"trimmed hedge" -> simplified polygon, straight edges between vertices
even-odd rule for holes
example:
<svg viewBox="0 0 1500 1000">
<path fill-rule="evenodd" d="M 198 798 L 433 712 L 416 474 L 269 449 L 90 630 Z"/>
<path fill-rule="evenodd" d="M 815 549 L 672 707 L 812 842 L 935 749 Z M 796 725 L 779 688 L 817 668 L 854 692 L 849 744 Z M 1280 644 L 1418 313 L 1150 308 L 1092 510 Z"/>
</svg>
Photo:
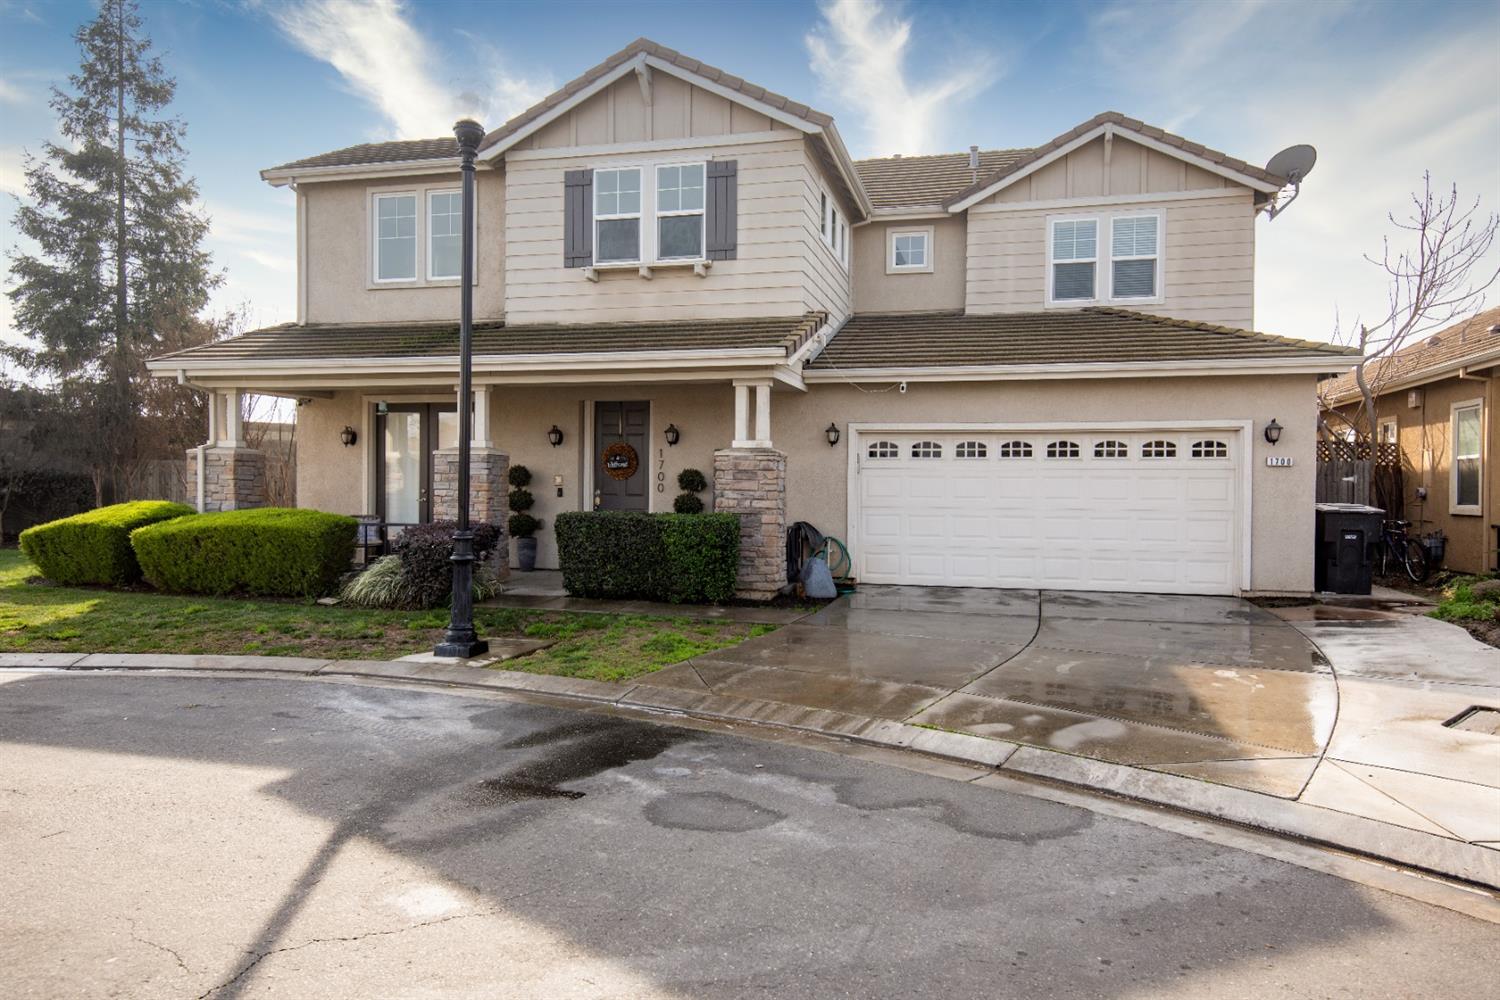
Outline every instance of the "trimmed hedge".
<svg viewBox="0 0 1500 1000">
<path fill-rule="evenodd" d="M 452 592 L 452 535 L 456 528 L 456 522 L 444 521 L 406 527 L 392 545 L 392 551 L 400 560 L 409 594 L 416 607 L 429 608 L 448 603 Z M 499 527 L 487 522 L 473 522 L 471 527 L 476 579 L 484 561 L 495 548 L 500 538 Z"/>
<path fill-rule="evenodd" d="M 719 603 L 734 597 L 738 564 L 740 524 L 736 514 L 651 514 L 635 512 L 570 512 L 557 515 L 554 522 L 565 589 L 572 595 L 599 598 L 642 599 L 680 603 Z"/>
<path fill-rule="evenodd" d="M 193 515 L 137 529 L 129 537 L 146 580 L 160 590 L 217 595 L 236 593 L 265 596 L 316 596 L 329 593 L 350 567 L 358 522 L 354 518 L 307 509 L 259 508 Z"/>
<path fill-rule="evenodd" d="M 142 570 L 130 542 L 131 531 L 142 527 L 195 514 L 194 508 L 184 504 L 165 501 L 138 501 L 108 506 L 31 527 L 20 533 L 20 544 L 23 551 L 47 579 L 60 584 L 88 584 L 125 585 L 141 579 Z"/>
</svg>

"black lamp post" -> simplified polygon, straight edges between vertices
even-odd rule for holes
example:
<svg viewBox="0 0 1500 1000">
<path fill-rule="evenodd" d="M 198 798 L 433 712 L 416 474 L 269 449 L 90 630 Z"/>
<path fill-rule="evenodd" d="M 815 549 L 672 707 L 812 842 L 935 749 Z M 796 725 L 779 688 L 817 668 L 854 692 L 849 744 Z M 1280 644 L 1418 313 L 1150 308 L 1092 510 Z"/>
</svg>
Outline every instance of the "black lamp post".
<svg viewBox="0 0 1500 1000">
<path fill-rule="evenodd" d="M 468 118 L 457 121 L 454 128 L 461 156 L 462 186 L 462 219 L 460 304 L 460 376 L 458 394 L 458 465 L 456 529 L 453 535 L 452 607 L 450 621 L 443 640 L 434 650 L 435 656 L 463 658 L 476 656 L 488 651 L 488 644 L 477 637 L 473 622 L 472 597 L 473 549 L 469 518 L 469 500 L 471 467 L 472 295 L 474 250 L 475 186 L 475 160 L 478 146 L 485 133 L 480 124 Z"/>
</svg>

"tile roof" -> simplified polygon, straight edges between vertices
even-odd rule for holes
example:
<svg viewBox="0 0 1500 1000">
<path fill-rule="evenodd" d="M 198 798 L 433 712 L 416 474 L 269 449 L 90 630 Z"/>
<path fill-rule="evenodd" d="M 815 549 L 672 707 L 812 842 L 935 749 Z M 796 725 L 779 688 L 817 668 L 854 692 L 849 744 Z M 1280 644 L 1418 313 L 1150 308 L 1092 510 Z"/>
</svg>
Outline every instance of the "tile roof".
<svg viewBox="0 0 1500 1000">
<path fill-rule="evenodd" d="M 641 53 L 648 54 L 685 70 L 705 77 L 719 85 L 818 125 L 826 127 L 833 124 L 833 117 L 788 98 L 642 37 L 637 39 L 624 48 L 487 134 L 480 147 L 482 151 L 494 145 L 553 109 L 613 70 Z"/>
<path fill-rule="evenodd" d="M 1438 377 L 1451 372 L 1471 361 L 1500 351 L 1500 331 L 1490 332 L 1500 321 L 1500 306 L 1481 312 L 1402 349 L 1387 358 L 1366 365 L 1366 378 L 1376 389 L 1430 376 Z M 1358 387 L 1352 373 L 1321 383 L 1319 395 L 1333 404 L 1358 396 Z"/>
<path fill-rule="evenodd" d="M 827 321 L 822 312 L 793 317 L 565 325 L 543 324 L 506 326 L 503 322 L 475 322 L 473 329 L 474 356 L 490 356 L 696 350 L 784 347 L 790 354 Z M 452 323 L 420 323 L 285 324 L 252 331 L 236 337 L 154 358 L 152 362 L 199 361 L 242 363 L 252 368 L 256 361 L 315 359 L 453 359 L 458 354 L 458 324 Z"/>
<path fill-rule="evenodd" d="M 1012 162 L 1003 165 L 990 175 L 981 178 L 948 198 L 944 205 L 950 205 L 980 191 L 1058 150 L 1073 140 L 1102 125 L 1113 124 L 1132 130 L 1164 144 L 1210 161 L 1229 169 L 1279 187 L 1287 183 L 1286 179 L 1270 173 L 1264 169 L 1114 111 L 1106 111 L 1071 129 L 1040 146 L 1028 151 Z"/>
<path fill-rule="evenodd" d="M 897 156 L 856 161 L 855 168 L 875 208 L 940 206 L 953 195 L 971 185 L 975 178 L 969 167 L 969 154 L 965 152 L 918 156 Z M 996 173 L 1030 152 L 1027 148 L 979 151 L 980 177 Z"/>
<path fill-rule="evenodd" d="M 1352 362 L 1350 348 L 1207 324 L 1160 317 L 1125 309 L 1095 307 L 1078 310 L 975 315 L 959 313 L 856 314 L 832 339 L 807 370 L 1046 364 L 1062 363 L 1093 364 L 1326 356 L 1332 370 Z"/>
<path fill-rule="evenodd" d="M 458 156 L 457 140 L 451 136 L 444 138 L 422 139 L 360 144 L 292 161 L 269 169 L 280 170 L 317 167 L 344 166 L 454 158 Z"/>
</svg>

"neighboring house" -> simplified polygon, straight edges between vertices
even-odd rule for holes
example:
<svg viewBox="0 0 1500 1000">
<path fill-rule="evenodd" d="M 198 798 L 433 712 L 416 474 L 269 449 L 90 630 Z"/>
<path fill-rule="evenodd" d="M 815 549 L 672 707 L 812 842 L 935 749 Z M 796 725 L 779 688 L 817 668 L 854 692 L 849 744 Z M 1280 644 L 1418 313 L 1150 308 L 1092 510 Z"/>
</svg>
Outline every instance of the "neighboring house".
<svg viewBox="0 0 1500 1000">
<path fill-rule="evenodd" d="M 1500 528 L 1500 469 L 1492 459 L 1490 444 L 1500 439 L 1500 406 L 1495 380 L 1500 373 L 1500 307 L 1483 312 L 1367 366 L 1366 379 L 1375 392 L 1375 435 L 1378 442 L 1399 444 L 1406 515 L 1423 534 L 1440 529 L 1448 539 L 1444 563 L 1448 569 L 1470 573 L 1495 571 Z M 1321 403 L 1331 412 L 1324 420 L 1335 434 L 1352 420 L 1364 423 L 1363 404 L 1353 373 L 1320 384 Z"/>
<path fill-rule="evenodd" d="M 863 582 L 1201 593 L 1306 592 L 1312 587 L 1316 380 L 1353 363 L 1342 348 L 1251 332 L 1256 215 L 1287 182 L 1262 169 L 1115 113 L 1101 114 L 1036 148 L 852 161 L 830 116 L 641 39 L 486 136 L 477 179 L 474 501 L 481 517 L 501 519 L 505 462 L 529 466 L 543 530 L 539 565 L 557 565 L 551 518 L 581 508 L 670 511 L 678 472 L 692 466 L 711 475 L 714 509 L 746 514 L 740 585 L 745 596 L 767 596 L 784 580 L 784 526 L 802 519 L 847 542 Z M 354 146 L 262 171 L 266 181 L 296 190 L 299 321 L 154 360 L 153 371 L 220 393 L 218 413 L 241 392 L 299 397 L 298 503 L 403 523 L 452 511 L 459 211 L 456 142 L 447 138 Z M 214 420 L 216 506 L 255 502 L 253 463 L 237 427 Z M 1288 430 L 1275 448 L 1262 435 L 1273 419 Z"/>
</svg>

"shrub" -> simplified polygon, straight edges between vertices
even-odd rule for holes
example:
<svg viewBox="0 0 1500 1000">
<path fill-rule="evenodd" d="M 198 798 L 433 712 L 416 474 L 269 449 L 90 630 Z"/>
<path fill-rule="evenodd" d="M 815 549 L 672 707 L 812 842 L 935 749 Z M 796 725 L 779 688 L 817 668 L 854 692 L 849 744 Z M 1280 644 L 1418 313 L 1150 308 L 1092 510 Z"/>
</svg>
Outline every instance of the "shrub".
<svg viewBox="0 0 1500 1000">
<path fill-rule="evenodd" d="M 507 522 L 507 531 L 510 536 L 516 538 L 531 538 L 543 525 L 543 521 L 523 511 L 510 515 Z"/>
<path fill-rule="evenodd" d="M 674 511 L 679 514 L 698 514 L 703 512 L 704 508 L 703 501 L 693 493 L 685 492 L 678 495 L 674 500 Z"/>
<path fill-rule="evenodd" d="M 737 572 L 740 524 L 737 516 L 729 514 L 650 514 L 634 512 L 572 512 L 558 515 L 554 522 L 565 588 L 573 595 L 600 598 L 630 598 L 689 603 L 721 602 L 733 597 Z"/>
<path fill-rule="evenodd" d="M 509 466 L 507 477 L 509 485 L 513 487 L 520 488 L 529 485 L 532 479 L 532 475 L 527 467 L 520 465 Z"/>
<path fill-rule="evenodd" d="M 388 555 L 380 558 L 344 585 L 340 593 L 341 600 L 353 606 L 388 609 L 417 609 L 421 606 L 400 557 L 395 555 Z M 499 581 L 490 573 L 479 570 L 473 575 L 472 594 L 475 601 L 487 599 L 499 591 Z"/>
<path fill-rule="evenodd" d="M 508 492 L 508 505 L 510 510 L 518 513 L 529 510 L 534 504 L 534 495 L 524 488 L 515 488 Z"/>
<path fill-rule="evenodd" d="M 103 507 L 29 528 L 20 534 L 20 547 L 46 578 L 61 584 L 91 584 L 124 585 L 140 579 L 142 571 L 130 541 L 131 531 L 144 526 L 194 514 L 194 507 L 166 501 L 137 501 Z"/>
<path fill-rule="evenodd" d="M 434 607 L 448 602 L 452 591 L 452 535 L 456 528 L 455 522 L 435 522 L 404 529 L 391 548 L 400 559 L 414 606 L 421 608 Z M 498 526 L 485 522 L 471 524 L 476 568 L 484 561 L 496 547 L 500 535 Z M 476 571 L 473 578 L 477 579 L 482 575 Z"/>
<path fill-rule="evenodd" d="M 690 493 L 698 493 L 704 491 L 708 485 L 706 478 L 700 470 L 688 468 L 681 471 L 676 479 L 680 490 Z"/>
<path fill-rule="evenodd" d="M 328 593 L 350 566 L 358 521 L 354 518 L 307 509 L 259 508 L 215 513 L 196 514 L 136 529 L 129 538 L 147 581 L 161 590 L 205 594 L 239 593 L 270 596 L 314 596 Z"/>
</svg>

